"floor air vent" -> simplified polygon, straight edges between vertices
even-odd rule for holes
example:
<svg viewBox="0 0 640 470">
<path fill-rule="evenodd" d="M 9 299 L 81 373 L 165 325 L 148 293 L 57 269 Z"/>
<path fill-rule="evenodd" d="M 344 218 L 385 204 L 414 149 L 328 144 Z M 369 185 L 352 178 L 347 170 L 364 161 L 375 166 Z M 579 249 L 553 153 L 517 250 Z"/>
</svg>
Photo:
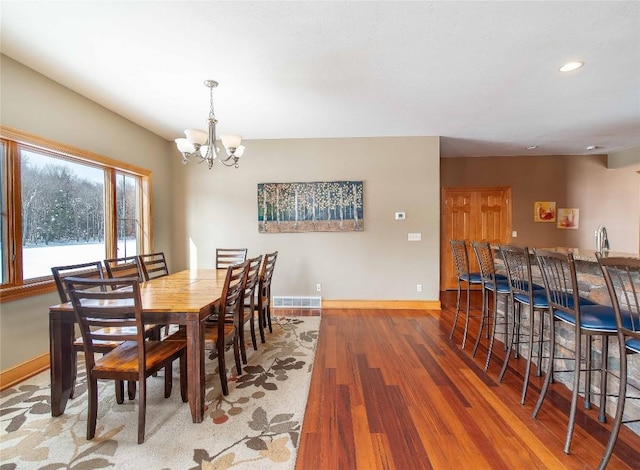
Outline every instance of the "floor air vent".
<svg viewBox="0 0 640 470">
<path fill-rule="evenodd" d="M 321 297 L 292 296 L 273 296 L 273 308 L 321 308 Z"/>
</svg>

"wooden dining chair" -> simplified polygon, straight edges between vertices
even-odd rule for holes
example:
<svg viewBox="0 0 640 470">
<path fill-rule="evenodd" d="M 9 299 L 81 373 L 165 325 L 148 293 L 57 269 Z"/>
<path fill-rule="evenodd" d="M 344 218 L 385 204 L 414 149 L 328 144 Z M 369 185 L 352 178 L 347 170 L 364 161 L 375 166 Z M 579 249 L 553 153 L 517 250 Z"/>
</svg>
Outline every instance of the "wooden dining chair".
<svg viewBox="0 0 640 470">
<path fill-rule="evenodd" d="M 271 284 L 276 261 L 278 255 L 278 251 L 265 254 L 261 268 L 256 298 L 255 308 L 258 314 L 259 329 L 262 343 L 265 343 L 265 339 L 264 328 L 268 325 L 270 333 L 272 332 L 271 313 Z"/>
<path fill-rule="evenodd" d="M 172 364 L 178 358 L 180 362 L 180 380 L 182 401 L 187 402 L 186 341 L 177 339 L 161 341 L 147 340 L 145 333 L 138 277 L 107 279 L 90 279 L 78 277 L 66 277 L 65 282 L 83 338 L 89 398 L 88 402 L 87 439 L 91 440 L 95 436 L 98 407 L 98 379 L 106 379 L 134 381 L 139 383 L 138 436 L 138 444 L 143 444 L 145 433 L 147 388 L 146 379 L 163 368 L 165 381 L 164 394 L 165 398 L 170 397 L 172 386 Z M 99 344 L 104 341 L 121 342 L 117 347 L 100 357 L 95 356 Z"/>
<path fill-rule="evenodd" d="M 223 288 L 218 305 L 219 313 L 205 322 L 204 340 L 205 350 L 211 351 L 210 360 L 217 357 L 219 374 L 223 395 L 229 395 L 226 371 L 225 350 L 231 345 L 233 350 L 237 374 L 242 374 L 240 351 L 239 331 L 241 310 L 243 309 L 244 292 L 249 268 L 249 260 L 228 267 Z M 181 329 L 170 336 L 181 340 L 186 339 L 186 329 Z"/>
<path fill-rule="evenodd" d="M 216 269 L 225 269 L 232 265 L 244 262 L 246 260 L 248 249 L 246 248 L 217 248 L 216 251 Z"/>
<path fill-rule="evenodd" d="M 64 266 L 51 267 L 51 269 L 55 284 L 59 295 L 60 303 L 66 303 L 71 301 L 65 282 L 66 277 L 71 277 L 91 279 L 104 279 L 102 261 L 91 262 Z M 75 338 L 72 349 L 73 353 L 73 361 L 72 374 L 73 372 L 71 398 L 74 395 L 77 370 L 77 353 L 84 351 L 83 337 Z M 96 342 L 94 346 L 95 351 L 102 354 L 108 353 L 120 344 L 120 341 L 105 341 Z M 124 384 L 120 381 L 116 381 L 115 386 L 117 403 L 122 404 L 124 401 Z M 129 399 L 134 400 L 136 393 L 136 389 L 135 382 L 129 382 L 127 389 Z M 147 326 L 147 338 L 156 333 L 153 326 Z"/>
<path fill-rule="evenodd" d="M 92 262 L 78 264 L 52 267 L 51 269 L 53 277 L 59 297 L 60 303 L 66 303 L 70 301 L 67 288 L 64 282 L 65 278 L 71 276 L 98 279 L 103 279 L 103 268 L 101 260 Z M 84 348 L 81 337 L 75 340 L 72 349 L 73 353 L 72 382 L 71 398 L 73 398 L 75 391 L 75 385 L 77 373 L 77 353 L 82 352 Z M 109 344 L 104 344 L 103 350 L 97 352 L 108 352 L 119 343 L 113 343 Z M 118 403 L 123 403 L 122 392 L 118 397 Z M 116 383 L 116 391 L 120 390 L 120 385 Z"/>
<path fill-rule="evenodd" d="M 250 328 L 253 348 L 257 351 L 257 343 L 255 329 L 255 294 L 258 282 L 261 267 L 262 255 L 248 260 L 248 270 L 246 283 L 244 293 L 243 305 L 238 319 L 234 314 L 227 313 L 225 321 L 232 323 L 238 321 L 236 326 L 239 336 L 240 352 L 243 364 L 247 364 L 247 360 L 245 336 L 245 325 L 250 322 Z M 218 307 L 216 307 L 216 311 L 206 319 L 206 325 L 217 324 L 218 316 Z"/>
<path fill-rule="evenodd" d="M 146 254 L 142 254 L 138 256 L 143 275 L 145 281 L 169 275 L 169 272 L 165 256 L 163 252 L 155 252 L 157 253 Z"/>
<path fill-rule="evenodd" d="M 255 327 L 255 300 L 256 290 L 258 286 L 259 278 L 263 255 L 248 260 L 249 265 L 248 270 L 244 293 L 243 306 L 240 317 L 240 328 L 239 330 L 242 360 L 245 365 L 247 362 L 245 336 L 245 327 L 246 323 L 250 323 L 250 331 L 253 349 L 257 351 L 257 343 Z"/>
<path fill-rule="evenodd" d="M 595 253 L 601 267 L 616 319 L 620 367 L 618 398 L 612 429 L 605 451 L 598 467 L 599 470 L 604 470 L 608 464 L 614 449 L 622 423 L 638 422 L 640 420 L 629 417 L 625 421 L 624 416 L 624 409 L 627 398 L 633 398 L 638 400 L 637 386 L 633 388 L 637 392 L 627 397 L 627 389 L 629 385 L 627 374 L 628 368 L 627 360 L 629 354 L 640 354 L 640 259 L 636 258 L 614 257 L 603 257 L 601 253 Z"/>
</svg>

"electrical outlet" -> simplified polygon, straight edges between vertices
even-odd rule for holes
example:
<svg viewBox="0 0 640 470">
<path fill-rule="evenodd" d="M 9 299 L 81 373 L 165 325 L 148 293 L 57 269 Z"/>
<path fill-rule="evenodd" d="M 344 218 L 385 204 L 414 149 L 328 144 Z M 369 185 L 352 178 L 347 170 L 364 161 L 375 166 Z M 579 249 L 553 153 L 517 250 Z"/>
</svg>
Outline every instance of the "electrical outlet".
<svg viewBox="0 0 640 470">
<path fill-rule="evenodd" d="M 317 292 L 321 292 L 322 288 L 322 287 L 321 283 L 317 283 L 316 286 L 316 290 Z"/>
<path fill-rule="evenodd" d="M 417 292 L 422 292 L 422 288 L 423 288 L 422 284 L 417 284 L 416 288 L 417 290 Z"/>
<path fill-rule="evenodd" d="M 408 233 L 408 241 L 421 241 L 421 233 Z"/>
</svg>

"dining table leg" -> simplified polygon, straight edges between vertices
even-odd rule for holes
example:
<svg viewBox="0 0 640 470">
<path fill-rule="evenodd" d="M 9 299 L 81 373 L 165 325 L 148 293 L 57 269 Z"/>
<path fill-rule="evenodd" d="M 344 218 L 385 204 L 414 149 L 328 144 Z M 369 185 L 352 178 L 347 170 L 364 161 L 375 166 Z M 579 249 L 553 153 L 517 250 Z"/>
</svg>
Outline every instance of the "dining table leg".
<svg viewBox="0 0 640 470">
<path fill-rule="evenodd" d="M 187 364 L 188 400 L 192 416 L 193 423 L 199 423 L 203 421 L 204 411 L 205 382 L 204 351 L 204 330 L 202 322 L 198 320 L 188 322 L 186 326 L 187 330 Z"/>
<path fill-rule="evenodd" d="M 72 368 L 76 366 L 74 359 L 74 323 L 65 321 L 57 317 L 50 315 L 49 321 L 50 343 L 50 365 L 51 387 L 51 412 L 52 416 L 59 416 L 64 412 L 68 400 L 71 396 L 73 391 L 75 374 Z"/>
</svg>

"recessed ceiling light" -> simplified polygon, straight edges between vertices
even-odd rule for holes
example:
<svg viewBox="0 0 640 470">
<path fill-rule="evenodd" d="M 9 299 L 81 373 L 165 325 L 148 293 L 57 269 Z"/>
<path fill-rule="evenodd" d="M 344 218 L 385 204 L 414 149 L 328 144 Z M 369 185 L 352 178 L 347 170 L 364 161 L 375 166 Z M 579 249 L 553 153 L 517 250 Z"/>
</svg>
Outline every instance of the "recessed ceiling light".
<svg viewBox="0 0 640 470">
<path fill-rule="evenodd" d="M 569 62 L 561 66 L 558 70 L 561 72 L 568 72 L 573 71 L 580 68 L 584 65 L 584 62 Z"/>
<path fill-rule="evenodd" d="M 531 145 L 525 148 L 528 150 L 532 150 L 537 149 L 538 146 L 536 145 Z"/>
<path fill-rule="evenodd" d="M 590 145 L 586 147 L 586 150 L 590 150 L 589 151 L 598 149 L 599 148 L 601 147 L 594 145 Z"/>
</svg>

